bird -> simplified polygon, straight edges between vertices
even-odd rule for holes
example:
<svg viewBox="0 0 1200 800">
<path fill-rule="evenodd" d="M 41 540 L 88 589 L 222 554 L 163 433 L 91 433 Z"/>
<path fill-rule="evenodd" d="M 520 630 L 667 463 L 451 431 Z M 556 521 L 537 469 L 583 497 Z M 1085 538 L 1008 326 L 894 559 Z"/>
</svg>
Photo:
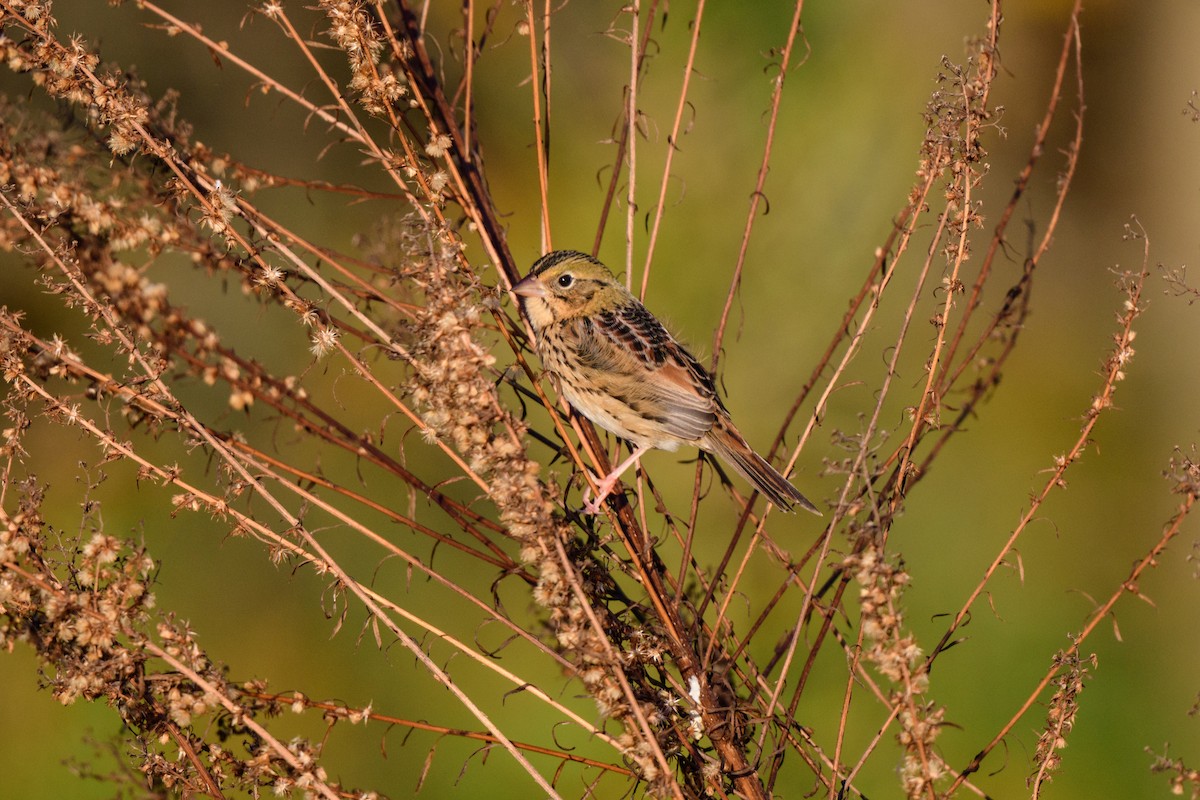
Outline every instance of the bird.
<svg viewBox="0 0 1200 800">
<path fill-rule="evenodd" d="M 555 378 L 560 393 L 580 415 L 631 444 L 631 455 L 598 481 L 594 499 L 585 499 L 584 512 L 597 515 L 622 474 L 652 448 L 673 451 L 686 444 L 719 457 L 776 505 L 791 512 L 796 505 L 819 515 L 818 509 L 745 441 L 719 396 L 712 376 L 640 301 L 597 258 L 575 250 L 557 250 L 537 259 L 526 276 L 512 287 L 535 334 L 535 347 L 545 370 Z"/>
</svg>

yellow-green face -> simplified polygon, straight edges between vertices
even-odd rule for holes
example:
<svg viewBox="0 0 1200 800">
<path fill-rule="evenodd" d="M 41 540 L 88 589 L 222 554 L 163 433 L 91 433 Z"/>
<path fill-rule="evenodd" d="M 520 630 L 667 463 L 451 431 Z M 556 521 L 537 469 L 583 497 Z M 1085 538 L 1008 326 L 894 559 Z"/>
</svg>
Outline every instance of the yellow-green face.
<svg viewBox="0 0 1200 800">
<path fill-rule="evenodd" d="M 621 304 L 628 294 L 601 262 L 585 254 L 574 251 L 555 251 L 544 256 L 536 262 L 527 277 L 514 286 L 512 291 L 518 295 L 535 330 L 541 330 L 554 323 L 577 317 L 592 315 Z"/>
</svg>

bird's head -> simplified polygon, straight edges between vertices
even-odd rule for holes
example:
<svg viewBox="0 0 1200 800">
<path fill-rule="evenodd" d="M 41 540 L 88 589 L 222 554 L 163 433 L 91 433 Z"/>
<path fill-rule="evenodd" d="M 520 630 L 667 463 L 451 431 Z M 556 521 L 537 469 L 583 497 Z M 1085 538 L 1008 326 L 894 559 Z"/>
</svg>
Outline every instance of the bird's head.
<svg viewBox="0 0 1200 800">
<path fill-rule="evenodd" d="M 512 291 L 519 296 L 528 317 L 535 330 L 540 330 L 552 324 L 581 316 L 589 316 L 620 305 L 629 294 L 603 263 L 588 255 L 577 251 L 554 251 L 540 258 L 533 266 L 527 276 L 513 287 Z"/>
</svg>

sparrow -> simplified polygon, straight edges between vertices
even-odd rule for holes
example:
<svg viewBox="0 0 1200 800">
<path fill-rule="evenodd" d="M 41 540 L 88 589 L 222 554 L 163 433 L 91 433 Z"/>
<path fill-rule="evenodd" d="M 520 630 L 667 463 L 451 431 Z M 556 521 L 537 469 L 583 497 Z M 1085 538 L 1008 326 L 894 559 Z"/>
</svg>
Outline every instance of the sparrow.
<svg viewBox="0 0 1200 800">
<path fill-rule="evenodd" d="M 819 515 L 818 509 L 746 443 L 719 397 L 712 376 L 599 260 L 578 251 L 562 250 L 546 254 L 537 260 L 526 277 L 512 287 L 536 336 L 536 349 L 545 369 L 554 376 L 562 396 L 580 415 L 631 444 L 632 454 L 598 482 L 594 500 L 585 500 L 584 511 L 596 515 L 624 472 L 650 449 L 674 451 L 687 444 L 719 457 L 779 507 L 791 511 L 796 505 Z"/>
</svg>

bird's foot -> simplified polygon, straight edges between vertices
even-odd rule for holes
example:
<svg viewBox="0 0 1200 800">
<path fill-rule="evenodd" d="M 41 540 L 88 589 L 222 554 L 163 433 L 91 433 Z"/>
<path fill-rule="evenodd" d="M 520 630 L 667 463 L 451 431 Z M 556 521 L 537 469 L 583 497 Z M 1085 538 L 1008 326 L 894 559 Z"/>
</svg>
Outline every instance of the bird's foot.
<svg viewBox="0 0 1200 800">
<path fill-rule="evenodd" d="M 583 508 L 584 513 L 591 515 L 598 515 L 602 511 L 604 503 L 612 492 L 617 480 L 612 481 L 603 481 L 598 485 L 595 498 L 591 498 L 592 491 L 590 486 L 585 491 L 583 497 L 584 501 Z"/>
<path fill-rule="evenodd" d="M 619 481 L 621 476 L 629 467 L 638 462 L 641 456 L 650 448 L 646 444 L 635 448 L 629 457 L 614 468 L 610 473 L 600 480 L 596 487 L 596 498 L 589 500 L 590 488 L 584 492 L 584 512 L 591 515 L 599 514 L 603 504 Z"/>
</svg>

